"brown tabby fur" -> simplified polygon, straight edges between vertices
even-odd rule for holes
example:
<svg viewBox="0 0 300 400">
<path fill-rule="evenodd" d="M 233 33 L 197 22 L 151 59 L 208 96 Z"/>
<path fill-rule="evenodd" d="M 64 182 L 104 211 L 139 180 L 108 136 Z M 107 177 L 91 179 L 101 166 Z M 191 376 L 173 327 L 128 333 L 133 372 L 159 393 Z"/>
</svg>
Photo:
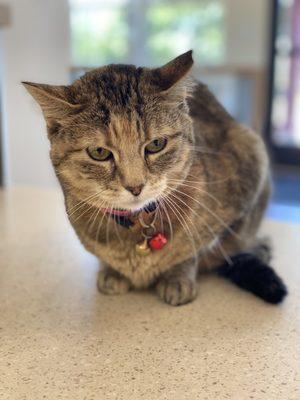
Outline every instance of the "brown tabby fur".
<svg viewBox="0 0 300 400">
<path fill-rule="evenodd" d="M 233 120 L 203 84 L 195 82 L 187 75 L 193 63 L 191 52 L 187 52 L 164 66 L 156 69 L 138 68 L 128 65 L 110 65 L 89 72 L 69 86 L 54 86 L 23 82 L 28 90 L 41 106 L 46 120 L 51 147 L 51 159 L 65 196 L 66 208 L 70 221 L 84 246 L 101 260 L 104 266 L 99 275 L 98 288 L 105 293 L 122 293 L 132 288 L 145 288 L 156 282 L 159 295 L 167 302 L 174 305 L 186 303 L 196 296 L 196 275 L 198 269 L 214 268 L 241 251 L 257 251 L 259 244 L 256 234 L 269 196 L 268 159 L 263 142 L 255 132 Z M 170 242 L 160 251 L 153 251 L 148 255 L 138 255 L 135 246 L 141 239 L 141 232 L 126 229 L 101 212 L 101 208 L 108 207 L 136 209 L 157 198 L 167 199 L 158 208 L 157 229 L 164 231 Z M 93 145 L 113 150 L 114 160 L 101 162 L 91 159 L 85 149 Z M 168 144 L 162 152 L 144 157 L 144 144 L 160 136 L 168 137 Z M 124 187 L 145 184 L 140 196 L 136 198 Z"/>
</svg>

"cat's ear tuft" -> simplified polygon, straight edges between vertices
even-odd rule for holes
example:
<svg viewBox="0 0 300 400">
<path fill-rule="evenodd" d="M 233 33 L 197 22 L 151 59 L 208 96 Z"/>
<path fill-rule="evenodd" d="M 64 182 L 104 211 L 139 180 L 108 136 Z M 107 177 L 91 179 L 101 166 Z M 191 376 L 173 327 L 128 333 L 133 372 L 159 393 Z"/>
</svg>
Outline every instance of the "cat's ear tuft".
<svg viewBox="0 0 300 400">
<path fill-rule="evenodd" d="M 165 91 L 169 89 L 187 75 L 193 65 L 192 50 L 190 50 L 174 59 L 161 67 L 150 70 L 151 78 L 151 83 L 153 84 L 161 90 Z"/>
<path fill-rule="evenodd" d="M 67 96 L 68 86 L 60 86 L 43 84 L 28 82 L 21 82 L 27 90 L 40 106 L 43 112 L 44 116 L 47 121 L 60 121 L 66 118 L 71 116 L 79 111 L 82 107 L 81 105 L 71 104 Z"/>
</svg>

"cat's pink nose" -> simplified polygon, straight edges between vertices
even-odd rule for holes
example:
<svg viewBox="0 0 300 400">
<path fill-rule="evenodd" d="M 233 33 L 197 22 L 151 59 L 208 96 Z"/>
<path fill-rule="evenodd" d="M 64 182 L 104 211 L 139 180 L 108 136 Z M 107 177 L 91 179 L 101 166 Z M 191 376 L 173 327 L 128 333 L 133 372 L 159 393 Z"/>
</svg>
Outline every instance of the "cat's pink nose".
<svg viewBox="0 0 300 400">
<path fill-rule="evenodd" d="M 142 185 L 134 186 L 126 186 L 125 189 L 132 193 L 134 196 L 138 196 L 141 192 L 144 186 L 144 184 L 140 184 Z"/>
</svg>

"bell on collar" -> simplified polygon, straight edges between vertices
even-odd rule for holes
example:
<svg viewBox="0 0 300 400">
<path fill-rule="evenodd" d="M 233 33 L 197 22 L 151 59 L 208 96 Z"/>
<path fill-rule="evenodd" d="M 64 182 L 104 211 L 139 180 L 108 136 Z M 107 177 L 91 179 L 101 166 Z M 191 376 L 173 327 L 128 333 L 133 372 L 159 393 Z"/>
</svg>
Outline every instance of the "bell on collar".
<svg viewBox="0 0 300 400">
<path fill-rule="evenodd" d="M 143 255 L 149 254 L 151 250 L 148 244 L 148 240 L 145 238 L 143 241 L 137 244 L 136 245 L 136 250 L 138 254 Z"/>
</svg>

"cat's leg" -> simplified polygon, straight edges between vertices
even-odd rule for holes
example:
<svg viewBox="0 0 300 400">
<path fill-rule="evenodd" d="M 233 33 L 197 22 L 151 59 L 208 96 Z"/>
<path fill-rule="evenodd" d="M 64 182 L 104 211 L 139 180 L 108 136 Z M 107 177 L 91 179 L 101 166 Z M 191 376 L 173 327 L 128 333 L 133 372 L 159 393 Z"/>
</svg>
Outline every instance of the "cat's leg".
<svg viewBox="0 0 300 400">
<path fill-rule="evenodd" d="M 197 266 L 194 259 L 191 259 L 175 266 L 160 277 L 156 286 L 157 292 L 161 299 L 167 303 L 174 306 L 185 304 L 192 301 L 196 297 L 197 293 L 197 285 L 196 281 L 197 271 Z"/>
<path fill-rule="evenodd" d="M 118 294 L 123 294 L 127 292 L 131 289 L 131 284 L 129 280 L 110 267 L 105 265 L 99 270 L 97 285 L 100 292 L 111 295 Z"/>
</svg>

